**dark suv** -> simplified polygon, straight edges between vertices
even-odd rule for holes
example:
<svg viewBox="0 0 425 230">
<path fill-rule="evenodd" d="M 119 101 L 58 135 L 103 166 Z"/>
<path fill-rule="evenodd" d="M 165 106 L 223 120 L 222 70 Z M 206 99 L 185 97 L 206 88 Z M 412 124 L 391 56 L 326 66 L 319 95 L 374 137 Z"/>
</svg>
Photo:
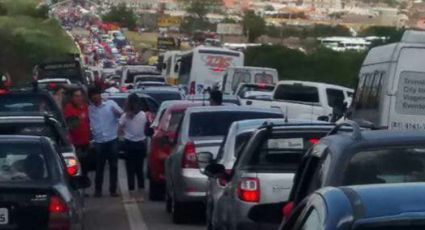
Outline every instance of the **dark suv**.
<svg viewBox="0 0 425 230">
<path fill-rule="evenodd" d="M 286 218 L 291 212 L 291 209 L 298 204 L 305 198 L 320 188 L 328 186 L 342 186 L 372 184 L 400 183 L 419 182 L 425 182 L 425 132 L 419 132 L 394 131 L 382 130 L 375 131 L 367 130 L 361 130 L 357 123 L 351 121 L 339 125 L 311 149 L 303 159 L 297 172 L 294 180 L 294 184 L 290 196 L 291 203 L 284 208 L 284 214 Z M 347 125 L 352 126 L 354 132 L 337 134 L 340 129 Z"/>
</svg>

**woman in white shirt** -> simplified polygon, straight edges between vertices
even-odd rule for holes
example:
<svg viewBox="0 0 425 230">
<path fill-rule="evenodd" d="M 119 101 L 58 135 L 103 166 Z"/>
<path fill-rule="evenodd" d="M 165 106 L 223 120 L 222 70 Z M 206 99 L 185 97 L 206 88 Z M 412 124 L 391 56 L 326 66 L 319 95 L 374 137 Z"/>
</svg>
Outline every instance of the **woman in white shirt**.
<svg viewBox="0 0 425 230">
<path fill-rule="evenodd" d="M 125 108 L 125 112 L 121 117 L 119 121 L 119 127 L 118 131 L 120 136 L 123 136 L 125 140 L 126 162 L 128 185 L 130 193 L 131 199 L 135 198 L 139 202 L 143 202 L 144 178 L 143 167 L 146 154 L 146 142 L 145 127 L 147 123 L 146 115 L 143 109 L 142 103 L 139 97 L 133 93 L 128 96 L 127 102 Z M 137 182 L 137 190 L 135 184 L 136 180 Z"/>
</svg>

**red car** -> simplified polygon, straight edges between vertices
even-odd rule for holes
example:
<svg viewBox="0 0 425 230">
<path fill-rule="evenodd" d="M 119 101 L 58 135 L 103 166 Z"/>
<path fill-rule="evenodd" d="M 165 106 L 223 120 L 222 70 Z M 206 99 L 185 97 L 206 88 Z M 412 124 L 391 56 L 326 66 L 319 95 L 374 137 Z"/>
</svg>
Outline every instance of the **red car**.
<svg viewBox="0 0 425 230">
<path fill-rule="evenodd" d="M 148 156 L 148 176 L 150 185 L 149 188 L 149 200 L 163 200 L 165 193 L 165 186 L 164 165 L 165 161 L 171 153 L 176 140 L 175 140 L 178 127 L 183 117 L 185 110 L 190 107 L 197 106 L 202 106 L 203 103 L 187 101 L 182 101 L 174 103 L 167 108 L 162 114 L 158 125 L 155 129 L 150 144 L 150 153 Z"/>
</svg>

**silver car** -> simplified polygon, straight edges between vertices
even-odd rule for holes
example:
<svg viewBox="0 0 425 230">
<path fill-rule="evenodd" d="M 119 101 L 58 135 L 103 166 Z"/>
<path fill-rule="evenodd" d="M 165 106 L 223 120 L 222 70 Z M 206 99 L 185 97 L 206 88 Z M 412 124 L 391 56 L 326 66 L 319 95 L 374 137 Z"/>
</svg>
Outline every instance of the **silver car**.
<svg viewBox="0 0 425 230">
<path fill-rule="evenodd" d="M 249 140 L 254 132 L 261 126 L 266 123 L 280 124 L 284 124 L 287 122 L 283 119 L 256 119 L 252 120 L 246 120 L 234 122 L 231 126 L 228 133 L 223 142 L 218 152 L 215 163 L 223 165 L 226 169 L 226 173 L 230 173 L 237 158 L 237 157 Z M 224 189 L 226 185 L 226 181 L 219 178 L 209 177 L 207 185 L 206 208 L 207 229 L 218 229 L 218 220 L 217 216 L 219 215 L 214 208 L 217 204 L 218 199 L 222 196 Z M 207 159 L 207 157 L 199 157 L 202 158 Z M 210 154 L 208 153 L 199 153 L 202 154 Z"/>
<path fill-rule="evenodd" d="M 186 111 L 178 132 L 177 142 L 173 151 L 165 163 L 166 191 L 167 210 L 171 212 L 173 221 L 177 223 L 184 222 L 189 210 L 197 210 L 204 212 L 204 206 L 206 194 L 207 178 L 201 171 L 207 165 L 198 163 L 198 153 L 203 152 L 209 152 L 215 157 L 222 142 L 224 137 L 227 133 L 231 124 L 235 121 L 250 119 L 267 118 L 282 118 L 283 116 L 279 110 L 274 110 L 254 109 L 246 107 L 230 106 L 205 106 L 188 108 Z"/>
<path fill-rule="evenodd" d="M 230 174 L 226 173 L 225 165 L 214 163 L 209 164 L 205 170 L 205 175 L 228 181 L 214 208 L 215 217 L 214 229 L 248 230 L 253 229 L 276 229 L 281 221 L 281 210 L 288 198 L 293 182 L 294 175 L 303 156 L 308 149 L 335 126 L 324 123 L 309 123 L 289 122 L 285 124 L 275 125 L 271 124 L 262 126 L 253 134 L 231 170 Z"/>
</svg>

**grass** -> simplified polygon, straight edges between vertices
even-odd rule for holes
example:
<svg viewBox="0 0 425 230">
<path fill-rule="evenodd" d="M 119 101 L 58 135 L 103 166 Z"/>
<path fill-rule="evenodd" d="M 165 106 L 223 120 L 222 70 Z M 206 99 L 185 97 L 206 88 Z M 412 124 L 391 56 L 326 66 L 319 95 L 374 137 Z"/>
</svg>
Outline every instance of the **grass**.
<svg viewBox="0 0 425 230">
<path fill-rule="evenodd" d="M 137 32 L 132 31 L 128 31 L 124 33 L 127 38 L 137 51 L 142 51 L 140 50 L 147 49 L 156 48 L 157 41 L 157 37 L 158 37 L 156 33 L 145 33 L 141 34 Z"/>
</svg>

